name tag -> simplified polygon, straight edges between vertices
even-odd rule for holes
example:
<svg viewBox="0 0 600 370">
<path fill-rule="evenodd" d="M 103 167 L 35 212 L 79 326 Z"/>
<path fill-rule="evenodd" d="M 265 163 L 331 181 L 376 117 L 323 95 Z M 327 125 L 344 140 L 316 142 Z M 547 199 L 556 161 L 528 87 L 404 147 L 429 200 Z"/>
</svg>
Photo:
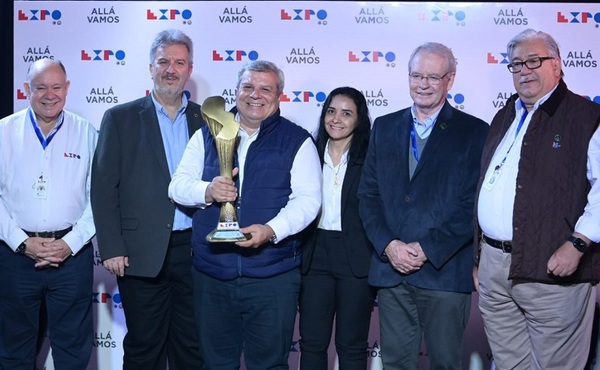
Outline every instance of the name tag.
<svg viewBox="0 0 600 370">
<path fill-rule="evenodd" d="M 38 199 L 46 199 L 47 195 L 48 184 L 47 180 L 42 177 L 44 176 L 40 176 L 34 185 L 34 190 L 35 198 Z"/>
</svg>

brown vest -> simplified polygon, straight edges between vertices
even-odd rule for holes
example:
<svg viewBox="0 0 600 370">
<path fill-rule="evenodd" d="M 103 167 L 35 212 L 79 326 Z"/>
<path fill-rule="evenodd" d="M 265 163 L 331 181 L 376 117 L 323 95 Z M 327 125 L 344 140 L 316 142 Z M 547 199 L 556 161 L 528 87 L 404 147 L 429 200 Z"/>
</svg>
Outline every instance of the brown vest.
<svg viewBox="0 0 600 370">
<path fill-rule="evenodd" d="M 578 268 L 574 274 L 563 279 L 547 274 L 547 263 L 552 254 L 572 235 L 577 220 L 583 213 L 590 187 L 586 174 L 588 144 L 600 121 L 600 106 L 568 90 L 562 79 L 555 91 L 534 113 L 523 139 L 516 184 L 516 192 L 513 216 L 513 241 L 512 262 L 509 275 L 509 279 L 550 283 L 598 282 L 600 278 L 600 247 L 593 243 L 581 259 Z M 516 116 L 514 104 L 518 95 L 513 95 L 493 119 L 482 158 L 482 174 L 484 174 L 498 145 Z M 483 181 L 481 176 L 479 190 Z"/>
</svg>

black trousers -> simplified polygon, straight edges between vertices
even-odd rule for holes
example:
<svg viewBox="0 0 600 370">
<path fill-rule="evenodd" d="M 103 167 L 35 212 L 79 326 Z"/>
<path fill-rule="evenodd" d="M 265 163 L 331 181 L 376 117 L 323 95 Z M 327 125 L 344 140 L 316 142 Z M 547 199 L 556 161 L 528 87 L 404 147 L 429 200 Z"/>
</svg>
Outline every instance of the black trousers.
<svg viewBox="0 0 600 370">
<path fill-rule="evenodd" d="M 165 370 L 168 362 L 170 370 L 200 370 L 203 365 L 198 348 L 198 340 L 193 308 L 192 287 L 191 231 L 173 232 L 170 241 L 164 265 L 160 273 L 154 278 L 127 276 L 117 278 L 128 330 L 123 342 L 124 356 L 123 370 Z"/>
<path fill-rule="evenodd" d="M 369 286 L 367 278 L 356 278 L 351 272 L 339 232 L 333 231 L 318 230 L 317 240 L 310 269 L 302 278 L 300 301 L 300 345 L 301 351 L 300 370 L 328 370 L 328 350 L 335 317 L 335 345 L 338 357 L 340 370 L 365 370 L 367 366 L 368 335 L 375 293 L 374 289 Z"/>
</svg>

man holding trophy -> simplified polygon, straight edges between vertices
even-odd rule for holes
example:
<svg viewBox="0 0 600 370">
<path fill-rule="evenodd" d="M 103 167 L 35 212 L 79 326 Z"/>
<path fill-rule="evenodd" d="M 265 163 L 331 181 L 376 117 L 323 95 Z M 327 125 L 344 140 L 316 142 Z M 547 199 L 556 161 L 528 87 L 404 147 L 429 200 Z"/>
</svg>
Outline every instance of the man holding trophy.
<svg viewBox="0 0 600 370">
<path fill-rule="evenodd" d="M 224 100 L 219 97 L 211 97 L 204 103 L 202 114 L 208 124 L 192 136 L 169 187 L 169 195 L 176 203 L 200 208 L 193 216 L 193 270 L 195 310 L 200 336 L 200 348 L 206 369 L 239 369 L 242 348 L 247 369 L 274 368 L 287 369 L 300 287 L 301 233 L 316 217 L 321 203 L 321 171 L 317 152 L 309 132 L 280 115 L 279 106 L 284 84 L 284 73 L 270 61 L 252 61 L 238 73 L 236 106 L 231 113 L 224 111 Z"/>
</svg>

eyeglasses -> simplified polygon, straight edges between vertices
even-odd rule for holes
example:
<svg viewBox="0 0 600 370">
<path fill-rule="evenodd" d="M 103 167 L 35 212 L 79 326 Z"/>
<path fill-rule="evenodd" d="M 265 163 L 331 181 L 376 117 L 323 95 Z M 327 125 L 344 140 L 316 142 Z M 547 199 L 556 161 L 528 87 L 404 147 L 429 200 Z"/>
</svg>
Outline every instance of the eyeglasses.
<svg viewBox="0 0 600 370">
<path fill-rule="evenodd" d="M 556 59 L 553 57 L 547 57 L 534 57 L 524 61 L 525 62 L 514 62 L 507 65 L 508 70 L 512 73 L 518 73 L 522 71 L 524 64 L 528 69 L 533 70 L 541 67 L 543 60 Z"/>
<path fill-rule="evenodd" d="M 452 72 L 447 72 L 447 73 L 439 77 L 434 75 L 435 76 L 424 76 L 420 74 L 415 73 L 411 74 L 409 74 L 409 77 L 410 83 L 415 84 L 421 83 L 422 80 L 426 80 L 429 84 L 430 85 L 435 86 L 439 85 L 444 78 Z"/>
</svg>

